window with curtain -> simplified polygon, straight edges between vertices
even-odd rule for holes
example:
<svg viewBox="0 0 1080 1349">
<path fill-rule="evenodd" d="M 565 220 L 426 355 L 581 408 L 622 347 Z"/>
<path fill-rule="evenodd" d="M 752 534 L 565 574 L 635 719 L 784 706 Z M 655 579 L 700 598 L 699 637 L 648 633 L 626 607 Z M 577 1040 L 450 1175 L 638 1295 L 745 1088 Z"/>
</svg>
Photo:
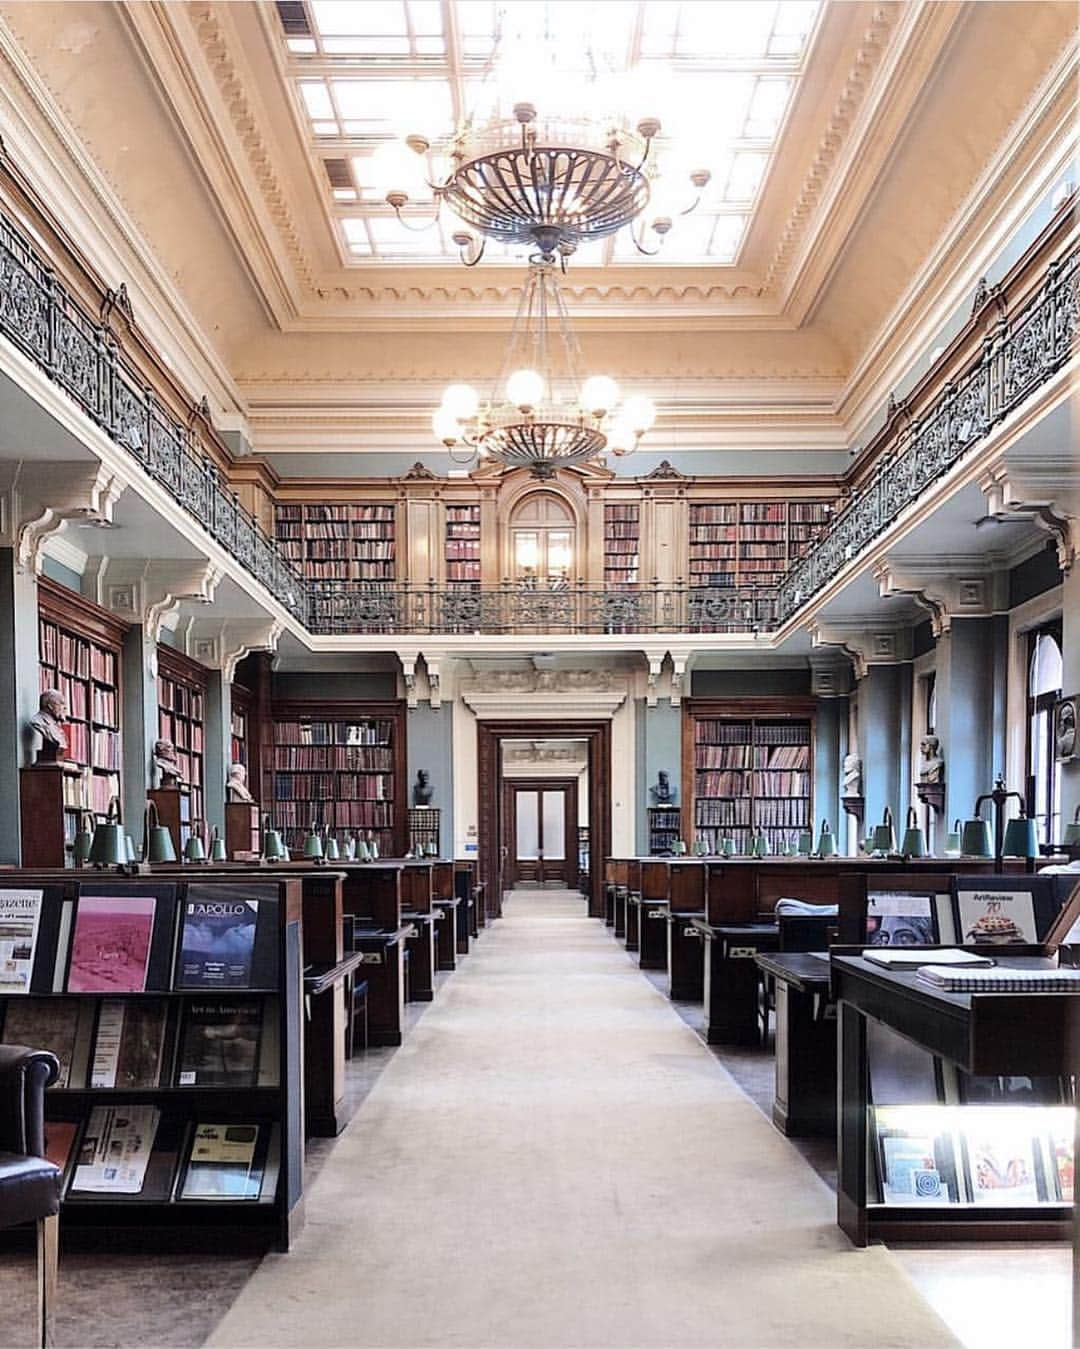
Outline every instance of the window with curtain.
<svg viewBox="0 0 1080 1349">
<path fill-rule="evenodd" d="M 1027 719 L 1027 772 L 1026 791 L 1028 814 L 1035 819 L 1040 844 L 1058 842 L 1061 834 L 1061 765 L 1055 762 L 1053 738 L 1054 705 L 1061 697 L 1063 677 L 1061 644 L 1062 632 L 1060 621 L 1033 631 L 1029 636 Z"/>
</svg>

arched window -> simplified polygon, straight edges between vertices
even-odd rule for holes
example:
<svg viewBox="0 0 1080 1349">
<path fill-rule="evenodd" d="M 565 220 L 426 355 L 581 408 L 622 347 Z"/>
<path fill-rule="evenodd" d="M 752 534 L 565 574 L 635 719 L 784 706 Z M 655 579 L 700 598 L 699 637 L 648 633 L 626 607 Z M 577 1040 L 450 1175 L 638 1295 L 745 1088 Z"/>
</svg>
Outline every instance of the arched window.
<svg viewBox="0 0 1080 1349">
<path fill-rule="evenodd" d="M 1060 800 L 1061 796 L 1061 765 L 1055 761 L 1053 742 L 1054 704 L 1062 697 L 1063 667 L 1061 647 L 1061 625 L 1057 623 L 1034 631 L 1029 635 L 1027 776 L 1026 789 L 1028 812 L 1035 820 L 1040 843 L 1058 843 L 1061 836 Z"/>
<path fill-rule="evenodd" d="M 563 499 L 551 492 L 534 492 L 524 497 L 514 510 L 510 520 L 510 559 L 514 581 L 529 583 L 565 584 L 569 582 L 575 572 L 575 525 L 572 511 Z"/>
</svg>

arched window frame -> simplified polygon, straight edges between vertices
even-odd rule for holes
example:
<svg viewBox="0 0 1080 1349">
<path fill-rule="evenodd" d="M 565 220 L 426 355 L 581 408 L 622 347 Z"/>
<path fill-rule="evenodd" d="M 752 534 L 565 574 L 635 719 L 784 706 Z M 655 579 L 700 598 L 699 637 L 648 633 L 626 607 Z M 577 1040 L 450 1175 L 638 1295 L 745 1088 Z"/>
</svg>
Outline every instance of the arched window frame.
<svg viewBox="0 0 1080 1349">
<path fill-rule="evenodd" d="M 1061 840 L 1061 765 L 1055 759 L 1053 734 L 1054 708 L 1062 693 L 1059 679 L 1057 688 L 1035 687 L 1036 664 L 1042 649 L 1041 645 L 1047 638 L 1056 644 L 1059 671 L 1062 648 L 1062 625 L 1060 619 L 1032 630 L 1028 635 L 1026 674 L 1027 686 L 1026 773 L 1025 792 L 1028 814 L 1035 820 L 1040 844 L 1054 844 Z"/>
</svg>

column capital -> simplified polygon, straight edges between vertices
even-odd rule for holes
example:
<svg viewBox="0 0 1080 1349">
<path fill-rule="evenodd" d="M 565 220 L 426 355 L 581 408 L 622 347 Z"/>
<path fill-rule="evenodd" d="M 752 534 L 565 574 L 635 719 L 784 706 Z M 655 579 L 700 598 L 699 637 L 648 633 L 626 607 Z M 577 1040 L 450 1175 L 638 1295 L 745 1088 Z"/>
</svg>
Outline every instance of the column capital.
<svg viewBox="0 0 1080 1349">
<path fill-rule="evenodd" d="M 812 648 L 837 647 L 847 654 L 853 665 L 856 679 L 861 680 L 866 676 L 871 666 L 903 663 L 912 660 L 912 632 L 909 626 L 888 626 L 871 619 L 854 618 L 845 620 L 815 621 L 810 629 Z"/>
<path fill-rule="evenodd" d="M 238 663 L 246 656 L 257 651 L 275 653 L 285 624 L 276 619 L 210 619 L 195 616 L 187 632 L 187 653 L 202 664 L 221 671 L 225 682 L 232 683 Z"/>
<path fill-rule="evenodd" d="M 979 479 L 979 486 L 986 499 L 987 516 L 1000 520 L 1029 520 L 1053 538 L 1062 571 L 1069 571 L 1075 562 L 1080 544 L 1080 466 L 1074 448 L 1067 452 L 1041 454 L 1038 460 L 1004 458 L 985 471 Z"/>
<path fill-rule="evenodd" d="M 217 566 L 205 559 L 159 559 L 99 558 L 89 560 L 87 572 L 93 579 L 98 603 L 132 622 L 142 623 L 151 639 L 157 643 L 166 620 L 178 615 L 184 603 L 208 605 L 213 602 L 222 574 Z"/>
<path fill-rule="evenodd" d="M 929 614 L 934 637 L 939 638 L 949 631 L 954 617 L 986 617 L 1007 608 L 1007 574 L 1002 571 L 986 571 L 986 557 L 968 556 L 921 558 L 887 557 L 875 566 L 872 573 L 882 597 L 910 596 L 920 608 Z"/>
<path fill-rule="evenodd" d="M 843 697 L 850 694 L 853 684 L 852 662 L 843 650 L 823 645 L 810 653 L 809 660 L 811 675 L 811 694 L 819 698 Z"/>
<path fill-rule="evenodd" d="M 15 552 L 17 565 L 24 571 L 40 573 L 43 561 L 43 544 L 62 530 L 68 521 L 108 528 L 112 524 L 114 507 L 128 484 L 126 479 L 96 460 L 73 461 L 18 461 L 4 465 L 0 477 L 0 533 Z"/>
</svg>

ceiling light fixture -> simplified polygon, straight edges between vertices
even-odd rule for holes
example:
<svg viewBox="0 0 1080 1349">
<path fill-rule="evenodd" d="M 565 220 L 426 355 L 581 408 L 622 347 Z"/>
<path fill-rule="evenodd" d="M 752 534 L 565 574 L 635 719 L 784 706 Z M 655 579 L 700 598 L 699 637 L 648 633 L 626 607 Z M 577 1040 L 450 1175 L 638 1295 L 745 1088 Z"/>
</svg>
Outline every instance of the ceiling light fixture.
<svg viewBox="0 0 1080 1349">
<path fill-rule="evenodd" d="M 579 382 L 580 352 L 571 329 L 553 257 L 533 257 L 500 371 L 485 402 L 469 384 L 450 384 L 432 418 L 433 431 L 459 465 L 492 458 L 512 467 L 526 467 L 538 478 L 551 478 L 558 468 L 596 458 L 606 451 L 620 456 L 631 452 L 655 420 L 656 410 L 650 399 L 639 395 L 621 401 L 617 382 L 605 375 L 595 375 Z"/>
</svg>

